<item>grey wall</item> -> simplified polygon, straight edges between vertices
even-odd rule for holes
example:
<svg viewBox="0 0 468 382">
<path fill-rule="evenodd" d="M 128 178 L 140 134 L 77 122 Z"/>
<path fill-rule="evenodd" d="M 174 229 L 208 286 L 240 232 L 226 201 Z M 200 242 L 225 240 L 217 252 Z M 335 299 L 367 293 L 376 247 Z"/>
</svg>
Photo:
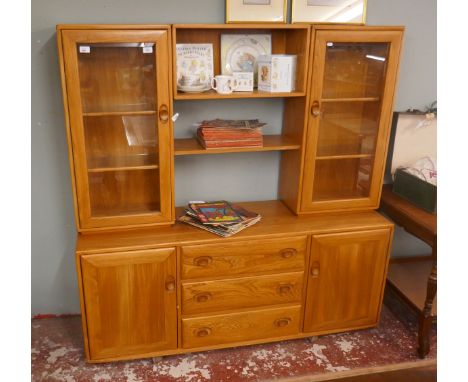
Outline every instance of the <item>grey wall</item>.
<svg viewBox="0 0 468 382">
<path fill-rule="evenodd" d="M 74 261 L 75 231 L 72 197 L 55 35 L 55 24 L 64 23 L 224 23 L 224 0 L 138 0 L 134 1 L 122 0 L 37 0 L 32 2 L 31 66 L 32 70 L 32 313 L 79 313 L 79 304 Z M 401 110 L 412 107 L 422 108 L 436 99 L 436 0 L 368 0 L 368 25 L 403 25 L 407 27 L 396 109 Z M 216 198 L 220 197 L 237 200 L 275 199 L 279 159 L 278 153 L 235 154 L 208 158 L 204 156 L 176 158 L 176 203 L 181 204 L 190 199 Z M 191 124 L 201 118 L 222 117 L 245 118 L 261 116 L 271 124 L 272 132 L 280 128 L 282 100 L 231 100 L 225 102 L 213 101 L 203 102 L 203 111 L 196 101 L 176 102 L 175 109 L 182 115 L 175 125 L 177 137 L 187 136 L 192 128 Z M 427 247 L 398 231 L 394 251 L 395 255 L 427 253 Z M 194 178 L 199 185 L 194 187 Z"/>
</svg>

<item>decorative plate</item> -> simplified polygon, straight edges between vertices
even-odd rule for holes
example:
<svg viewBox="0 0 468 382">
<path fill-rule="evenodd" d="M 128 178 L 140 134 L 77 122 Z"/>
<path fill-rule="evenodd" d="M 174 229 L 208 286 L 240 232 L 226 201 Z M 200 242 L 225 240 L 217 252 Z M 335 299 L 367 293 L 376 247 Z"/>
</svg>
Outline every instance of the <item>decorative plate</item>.
<svg viewBox="0 0 468 382">
<path fill-rule="evenodd" d="M 257 57 L 261 55 L 267 55 L 271 54 L 271 34 L 264 34 L 242 35 L 236 34 L 232 35 L 228 34 L 221 34 L 221 58 L 222 74 L 230 74 L 233 72 L 254 72 L 254 78 L 256 81 L 256 71 L 257 73 L 256 63 Z"/>
</svg>

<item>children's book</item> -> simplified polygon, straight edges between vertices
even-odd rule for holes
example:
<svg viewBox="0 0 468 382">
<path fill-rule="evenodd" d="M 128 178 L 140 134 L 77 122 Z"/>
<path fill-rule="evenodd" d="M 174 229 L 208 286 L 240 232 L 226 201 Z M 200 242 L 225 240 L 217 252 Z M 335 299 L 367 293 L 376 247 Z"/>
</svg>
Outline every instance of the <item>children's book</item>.
<svg viewBox="0 0 468 382">
<path fill-rule="evenodd" d="M 204 224 L 234 223 L 239 223 L 243 221 L 243 219 L 233 209 L 228 202 L 224 201 L 215 201 L 217 202 L 199 203 L 193 203 L 189 204 L 189 206 L 197 216 L 198 219 Z"/>
</svg>

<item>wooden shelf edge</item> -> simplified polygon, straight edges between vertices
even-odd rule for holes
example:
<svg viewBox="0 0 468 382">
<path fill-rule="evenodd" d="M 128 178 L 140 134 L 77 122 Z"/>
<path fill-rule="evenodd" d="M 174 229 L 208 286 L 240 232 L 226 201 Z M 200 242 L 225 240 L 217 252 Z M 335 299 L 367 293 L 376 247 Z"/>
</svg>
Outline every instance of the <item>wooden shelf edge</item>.
<svg viewBox="0 0 468 382">
<path fill-rule="evenodd" d="M 174 92 L 174 100 L 198 100 L 221 99 L 240 99 L 263 98 L 284 98 L 299 97 L 303 97 L 307 94 L 304 92 L 260 92 L 256 90 L 252 92 L 235 92 L 231 94 L 219 94 L 214 91 L 209 91 L 201 93 L 188 93 Z"/>
<path fill-rule="evenodd" d="M 83 117 L 90 117 L 109 116 L 130 116 L 151 115 L 155 115 L 157 111 L 153 110 L 150 110 L 146 111 L 122 111 L 100 112 L 83 112 Z"/>
<path fill-rule="evenodd" d="M 174 152 L 175 156 L 188 155 L 224 154 L 225 153 L 255 152 L 274 151 L 297 150 L 302 146 L 298 143 L 292 141 L 292 139 L 279 135 L 263 135 L 264 143 L 263 147 L 240 147 L 208 149 L 203 148 L 196 138 L 178 139 L 174 139 Z"/>
<path fill-rule="evenodd" d="M 325 103 L 336 102 L 373 102 L 380 101 L 380 97 L 351 97 L 347 98 L 325 98 L 321 99 L 321 102 L 327 102 Z"/>
<path fill-rule="evenodd" d="M 319 160 L 334 160 L 349 159 L 353 159 L 370 158 L 374 155 L 370 154 L 350 154 L 348 155 L 330 155 L 318 156 L 314 159 Z"/>
<path fill-rule="evenodd" d="M 113 167 L 109 167 L 89 168 L 88 171 L 90 173 L 110 172 L 115 171 L 124 171 L 141 170 L 156 169 L 160 167 L 157 165 L 143 165 L 141 166 L 131 166 Z"/>
<path fill-rule="evenodd" d="M 299 24 L 277 23 L 251 23 L 239 22 L 241 23 L 234 22 L 236 23 L 216 24 L 172 24 L 172 28 L 179 29 L 298 29 L 302 29 L 306 30 L 310 28 L 310 24 Z"/>
</svg>

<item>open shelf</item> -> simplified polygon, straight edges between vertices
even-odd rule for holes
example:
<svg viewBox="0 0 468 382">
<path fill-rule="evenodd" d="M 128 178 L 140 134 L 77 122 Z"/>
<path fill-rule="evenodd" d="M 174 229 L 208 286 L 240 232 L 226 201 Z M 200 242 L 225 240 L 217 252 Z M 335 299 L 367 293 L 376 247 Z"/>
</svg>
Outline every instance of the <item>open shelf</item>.
<svg viewBox="0 0 468 382">
<path fill-rule="evenodd" d="M 290 138 L 282 135 L 265 135 L 263 138 L 264 143 L 263 147 L 220 148 L 208 149 L 203 148 L 196 138 L 180 139 L 175 139 L 174 143 L 175 153 L 176 156 L 181 155 L 192 155 L 215 154 L 227 153 L 246 152 L 278 151 L 291 150 L 296 150 L 300 148 L 300 144 L 294 141 Z"/>
<path fill-rule="evenodd" d="M 306 96 L 305 92 L 296 91 L 294 92 L 266 92 L 255 90 L 252 92 L 234 92 L 230 94 L 218 94 L 215 90 L 211 90 L 201 93 L 185 93 L 179 92 L 174 95 L 174 100 L 188 100 L 219 99 L 228 99 L 251 98 L 275 98 L 298 97 Z"/>
<path fill-rule="evenodd" d="M 403 294 L 413 307 L 417 310 L 422 311 L 424 308 L 427 291 L 427 283 L 433 264 L 433 260 L 421 260 L 412 262 L 390 263 L 387 278 L 387 280 L 402 294 Z M 435 299 L 433 303 L 431 314 L 435 316 L 437 313 L 437 300 Z"/>
<path fill-rule="evenodd" d="M 173 47 L 173 57 L 177 58 L 176 49 L 176 44 L 212 44 L 213 50 L 213 76 L 223 74 L 222 59 L 221 35 L 226 34 L 248 35 L 261 34 L 271 34 L 272 54 L 291 54 L 297 56 L 296 75 L 296 91 L 286 93 L 254 92 L 237 92 L 227 95 L 221 95 L 211 90 L 206 92 L 189 94 L 177 91 L 177 59 L 173 60 L 173 84 L 175 100 L 206 99 L 247 98 L 300 97 L 305 96 L 310 36 L 310 26 L 305 24 L 293 25 L 289 24 L 249 23 L 237 23 L 235 24 L 175 24 L 172 29 Z"/>
</svg>

